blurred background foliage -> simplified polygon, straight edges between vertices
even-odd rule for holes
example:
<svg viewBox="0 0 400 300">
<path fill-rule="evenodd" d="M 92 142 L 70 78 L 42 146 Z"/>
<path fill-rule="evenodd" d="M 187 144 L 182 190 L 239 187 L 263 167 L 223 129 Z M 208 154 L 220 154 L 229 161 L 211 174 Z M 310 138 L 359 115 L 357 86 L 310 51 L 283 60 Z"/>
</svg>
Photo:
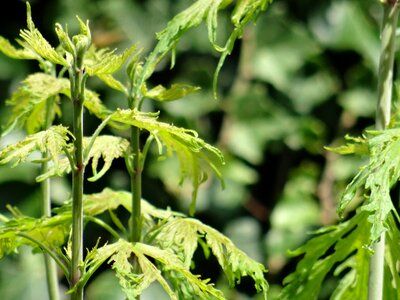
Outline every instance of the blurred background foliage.
<svg viewBox="0 0 400 300">
<path fill-rule="evenodd" d="M 373 124 L 379 43 L 380 3 L 375 0 L 329 0 L 323 1 L 301 0 L 277 0 L 259 19 L 256 26 L 249 26 L 222 69 L 218 86 L 218 100 L 213 99 L 212 78 L 219 56 L 210 48 L 205 27 L 190 31 L 177 46 L 177 61 L 172 71 L 168 60 L 164 61 L 150 80 L 152 84 L 186 83 L 201 86 L 201 91 L 176 102 L 164 103 L 146 102 L 145 110 L 160 110 L 162 120 L 199 131 L 201 138 L 223 150 L 227 162 L 223 171 L 227 189 L 221 190 L 218 182 L 210 179 L 201 187 L 196 217 L 225 233 L 245 252 L 268 267 L 267 277 L 271 286 L 270 299 L 276 299 L 284 277 L 294 270 L 295 262 L 286 253 L 307 241 L 311 230 L 337 221 L 335 206 L 341 192 L 362 163 L 359 158 L 339 156 L 325 151 L 323 147 L 341 143 L 345 134 L 357 135 Z M 124 49 L 135 42 L 146 54 L 155 43 L 155 33 L 161 30 L 174 15 L 193 2 L 186 0 L 50 0 L 31 0 L 33 21 L 45 37 L 57 46 L 54 23 L 68 24 L 69 33 L 77 32 L 76 15 L 89 20 L 95 44 L 100 47 Z M 21 255 L 8 257 L 0 261 L 0 294 L 3 299 L 46 299 L 41 255 L 31 255 L 30 249 L 21 249 Z M 145 198 L 158 206 L 188 212 L 191 189 L 183 183 L 180 187 L 177 162 L 173 157 L 161 160 L 154 156 L 146 164 L 143 193 Z M 16 205 L 24 214 L 40 216 L 39 186 L 33 181 L 39 170 L 35 165 L 26 164 L 10 170 L 8 165 L 0 167 L 1 212 L 6 213 L 6 204 Z M 0 55 L 0 119 L 3 123 L 8 113 L 5 101 L 26 75 L 39 70 L 34 63 L 14 60 Z M 26 23 L 25 2 L 11 1 L 0 12 L 0 34 L 13 42 Z M 113 276 L 107 271 L 98 273 L 87 289 L 87 300 L 123 299 Z M 86 193 L 97 192 L 108 186 L 117 189 L 129 189 L 129 181 L 122 162 L 117 161 L 113 170 L 98 182 L 85 184 Z M 125 99 L 93 79 L 88 86 L 99 93 L 103 101 L 111 108 L 125 106 Z M 214 263 L 198 254 L 195 268 L 199 273 L 216 280 L 223 290 L 227 290 L 226 282 L 220 276 Z M 53 179 L 53 200 L 56 205 L 68 199 L 70 186 L 69 178 Z M 253 283 L 245 280 L 236 289 L 227 294 L 229 299 L 260 299 L 254 294 Z M 229 14 L 224 14 L 219 20 L 219 37 L 223 42 Z M 155 285 L 141 299 L 164 299 Z M 24 132 L 15 132 L 0 141 L 1 146 L 23 137 Z M 90 234 L 96 228 L 87 228 L 86 247 L 94 243 L 98 232 Z M 86 124 L 87 134 L 91 133 L 98 123 L 93 117 L 87 116 Z M 321 299 L 326 299 L 335 280 L 332 276 L 326 283 Z M 69 123 L 70 113 L 67 102 L 61 121 Z"/>
</svg>

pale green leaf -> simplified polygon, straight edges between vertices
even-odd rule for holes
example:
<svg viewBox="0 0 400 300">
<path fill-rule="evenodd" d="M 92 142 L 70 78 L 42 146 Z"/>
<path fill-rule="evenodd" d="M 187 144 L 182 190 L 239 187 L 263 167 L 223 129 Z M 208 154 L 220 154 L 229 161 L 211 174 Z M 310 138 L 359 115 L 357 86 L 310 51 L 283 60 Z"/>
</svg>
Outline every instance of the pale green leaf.
<svg viewBox="0 0 400 300">
<path fill-rule="evenodd" d="M 85 68 L 87 72 L 90 76 L 94 76 L 108 74 L 112 74 L 119 70 L 127 60 L 136 50 L 136 46 L 132 46 L 120 54 L 115 54 L 115 50 L 103 49 L 98 50 L 93 47 L 86 54 L 84 62 Z"/>
<path fill-rule="evenodd" d="M 244 27 L 250 20 L 254 20 L 262 10 L 266 9 L 271 0 L 247 0 L 237 2 L 231 18 L 234 28 L 232 33 L 224 47 L 218 46 L 216 33 L 218 24 L 218 15 L 219 11 L 225 8 L 234 1 L 230 0 L 198 0 L 185 10 L 176 15 L 167 25 L 165 29 L 157 34 L 158 43 L 148 57 L 142 71 L 137 83 L 137 89 L 141 89 L 145 80 L 151 76 L 156 66 L 165 56 L 169 52 L 174 49 L 182 35 L 190 29 L 198 26 L 203 22 L 207 24 L 208 35 L 210 42 L 216 50 L 221 51 L 222 55 L 216 72 L 215 79 L 219 72 L 226 57 L 232 51 L 235 40 L 240 37 Z"/>
<path fill-rule="evenodd" d="M 126 95 L 128 95 L 128 92 L 126 87 L 119 81 L 110 74 L 97 74 L 97 77 L 101 80 L 107 85 L 113 89 L 122 92 Z"/>
<path fill-rule="evenodd" d="M 339 204 L 338 210 L 341 215 L 347 205 L 353 200 L 358 191 L 362 191 L 366 196 L 365 202 L 363 204 L 361 209 L 369 212 L 369 220 L 372 225 L 370 237 L 371 242 L 375 242 L 380 237 L 381 233 L 387 230 L 386 223 L 386 218 L 391 210 L 395 211 L 390 195 L 390 188 L 400 179 L 400 157 L 398 154 L 400 150 L 400 129 L 396 128 L 394 129 L 388 129 L 382 132 L 367 132 L 371 135 L 368 139 L 369 156 L 369 161 L 358 173 L 347 187 Z"/>
<path fill-rule="evenodd" d="M 48 152 L 49 156 L 54 164 L 57 165 L 60 161 L 65 149 L 68 147 L 68 143 L 71 139 L 72 135 L 65 127 L 60 125 L 56 126 L 53 126 L 46 130 L 28 136 L 15 144 L 8 145 L 0 151 L 0 164 L 4 164 L 9 162 L 13 162 L 13 167 L 27 160 L 34 151 L 39 151 L 43 153 Z"/>
<path fill-rule="evenodd" d="M 365 155 L 369 154 L 368 143 L 367 139 L 364 137 L 352 137 L 347 135 L 345 136 L 346 144 L 338 147 L 325 147 L 325 150 L 326 149 L 333 152 L 344 155 L 349 154 Z"/>
<path fill-rule="evenodd" d="M 7 56 L 10 57 L 14 59 L 37 59 L 36 55 L 27 49 L 16 49 L 8 40 L 3 37 L 0 36 L 0 51 Z"/>
<path fill-rule="evenodd" d="M 46 60 L 47 60 L 59 65 L 68 66 L 68 63 L 60 53 L 56 51 L 35 27 L 31 15 L 31 11 L 29 3 L 27 1 L 27 21 L 28 29 L 20 30 L 20 35 L 23 40 L 22 45 L 26 48 L 30 49 Z"/>
<path fill-rule="evenodd" d="M 291 253 L 292 256 L 304 256 L 296 266 L 296 271 L 289 275 L 284 280 L 284 287 L 279 298 L 282 300 L 304 300 L 317 299 L 324 279 L 333 267 L 337 265 L 334 276 L 342 276 L 333 294 L 334 299 L 367 299 L 367 290 L 369 267 L 369 260 L 371 253 L 369 249 L 369 234 L 371 225 L 368 221 L 368 213 L 360 211 L 354 217 L 347 221 L 340 224 L 328 227 L 315 232 L 315 236 L 310 239 L 307 243 Z M 346 270 L 347 274 L 343 275 Z"/>
<path fill-rule="evenodd" d="M 207 179 L 207 175 L 203 170 L 205 166 L 211 168 L 223 184 L 222 174 L 220 173 L 219 168 L 225 162 L 222 154 L 219 150 L 200 139 L 195 131 L 178 127 L 165 123 L 157 121 L 157 115 L 155 114 L 140 112 L 136 110 L 123 110 L 119 109 L 111 115 L 111 120 L 140 128 L 146 130 L 153 135 L 159 146 L 159 150 L 162 151 L 162 145 L 166 148 L 167 155 L 171 155 L 175 151 L 180 163 L 180 171 L 181 183 L 186 178 L 190 179 L 193 185 L 192 202 L 190 213 L 194 213 L 195 203 L 199 186 Z"/>
<path fill-rule="evenodd" d="M 103 176 L 106 172 L 112 165 L 112 161 L 120 157 L 126 156 L 130 145 L 128 140 L 119 137 L 102 135 L 96 138 L 94 143 L 89 152 L 87 160 L 91 159 L 91 163 L 93 175 L 93 177 L 87 179 L 90 181 L 95 181 Z M 101 157 L 104 163 L 100 171 L 97 171 L 98 163 Z M 85 139 L 83 144 L 87 144 L 90 140 Z M 87 147 L 87 145 L 84 146 Z"/>
<path fill-rule="evenodd" d="M 157 234 L 156 241 L 160 244 L 162 248 L 171 249 L 179 256 L 187 269 L 189 269 L 195 251 L 201 239 L 204 239 L 206 247 L 210 248 L 213 254 L 217 259 L 231 286 L 239 283 L 241 278 L 247 276 L 251 277 L 254 281 L 257 292 L 263 293 L 265 299 L 268 291 L 268 284 L 264 276 L 266 270 L 264 266 L 250 258 L 242 251 L 235 246 L 231 240 L 221 233 L 195 219 L 189 218 L 175 218 L 166 223 Z"/>
<path fill-rule="evenodd" d="M 115 243 L 107 245 L 93 251 L 86 259 L 85 264 L 88 268 L 87 273 L 92 274 L 103 263 L 108 259 L 114 270 L 122 288 L 126 295 L 127 299 L 136 299 L 153 281 L 158 281 L 167 293 L 171 299 L 179 300 L 179 291 L 174 291 L 159 269 L 160 264 L 165 269 L 172 270 L 182 275 L 182 279 L 186 285 L 191 286 L 196 295 L 202 299 L 224 299 L 223 294 L 206 281 L 191 273 L 187 270 L 179 258 L 171 251 L 140 243 L 133 244 L 124 240 L 120 240 Z M 132 256 L 136 257 L 141 270 L 140 274 L 134 273 L 131 261 Z M 84 276 L 81 280 L 87 280 Z"/>
<path fill-rule="evenodd" d="M 44 128 L 46 116 L 45 118 L 47 101 L 50 101 L 50 121 L 61 114 L 58 95 L 66 89 L 69 89 L 69 82 L 67 79 L 59 78 L 42 73 L 35 73 L 30 75 L 23 81 L 16 91 L 12 94 L 10 99 L 6 102 L 7 105 L 12 106 L 12 112 L 7 123 L 5 131 L 7 132 L 13 129 L 15 126 L 20 127 L 26 127 L 28 134 L 32 134 Z"/>
<path fill-rule="evenodd" d="M 173 101 L 182 98 L 187 95 L 198 91 L 201 88 L 193 86 L 184 84 L 174 84 L 168 89 L 161 85 L 158 85 L 150 90 L 146 90 L 143 94 L 144 97 L 150 98 L 159 101 L 163 102 L 164 101 Z"/>
</svg>

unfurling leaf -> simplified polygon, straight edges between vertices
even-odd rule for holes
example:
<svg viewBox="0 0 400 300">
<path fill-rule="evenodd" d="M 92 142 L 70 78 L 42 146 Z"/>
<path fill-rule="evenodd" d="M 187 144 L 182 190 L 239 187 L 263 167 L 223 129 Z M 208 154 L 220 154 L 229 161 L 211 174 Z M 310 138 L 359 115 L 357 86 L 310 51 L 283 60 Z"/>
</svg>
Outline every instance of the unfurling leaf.
<svg viewBox="0 0 400 300">
<path fill-rule="evenodd" d="M 8 40 L 3 37 L 0 36 L 0 52 L 1 52 L 7 56 L 14 59 L 36 59 L 37 57 L 33 52 L 23 48 L 21 49 L 16 49 Z"/>
<path fill-rule="evenodd" d="M 164 146 L 168 155 L 176 153 L 180 163 L 181 183 L 187 178 L 192 181 L 193 188 L 192 197 L 192 204 L 190 210 L 190 214 L 194 213 L 195 202 L 199 186 L 207 179 L 207 175 L 203 170 L 205 166 L 211 168 L 221 181 L 222 186 L 224 184 L 219 168 L 225 162 L 222 153 L 216 148 L 208 144 L 198 137 L 196 131 L 178 127 L 165 123 L 157 121 L 157 114 L 139 112 L 136 110 L 122 110 L 120 109 L 111 115 L 111 120 L 143 129 L 153 135 L 158 145 L 160 154 L 163 152 Z"/>
<path fill-rule="evenodd" d="M 28 29 L 20 30 L 20 35 L 23 40 L 21 43 L 23 47 L 30 49 L 46 60 L 47 60 L 59 65 L 68 66 L 68 64 L 64 57 L 52 47 L 49 43 L 35 27 L 31 15 L 31 11 L 29 3 L 27 1 L 27 23 Z"/>
<path fill-rule="evenodd" d="M 39 132 L 28 136 L 24 139 L 14 144 L 7 146 L 0 151 L 0 164 L 4 164 L 9 162 L 13 162 L 13 167 L 27 160 L 30 155 L 35 151 L 39 151 L 43 153 L 49 152 L 48 153 L 55 166 L 59 163 L 62 158 L 60 156 L 64 154 L 64 149 L 68 148 L 68 142 L 73 137 L 66 127 L 59 125 L 50 127 L 48 130 Z"/>
<path fill-rule="evenodd" d="M 326 150 L 333 152 L 344 155 L 348 154 L 367 155 L 369 154 L 368 144 L 368 140 L 364 137 L 353 137 L 346 135 L 344 139 L 348 142 L 346 144 L 341 146 L 332 148 L 333 147 L 325 147 Z"/>
<path fill-rule="evenodd" d="M 168 89 L 167 89 L 161 85 L 159 85 L 155 87 L 150 90 L 146 90 L 143 94 L 144 97 L 150 98 L 159 101 L 163 102 L 164 101 L 173 101 L 182 98 L 187 95 L 198 91 L 201 88 L 193 86 L 182 84 L 174 84 Z"/>
<path fill-rule="evenodd" d="M 18 89 L 12 94 L 11 98 L 6 103 L 7 105 L 12 106 L 12 113 L 7 123 L 5 131 L 7 133 L 15 127 L 25 127 L 29 135 L 32 134 L 45 127 L 46 118 L 45 114 L 47 105 L 51 104 L 50 108 L 50 121 L 61 114 L 59 103 L 59 94 L 70 88 L 68 79 L 58 78 L 42 73 L 36 73 L 31 75 L 30 75 L 23 81 Z"/>
</svg>

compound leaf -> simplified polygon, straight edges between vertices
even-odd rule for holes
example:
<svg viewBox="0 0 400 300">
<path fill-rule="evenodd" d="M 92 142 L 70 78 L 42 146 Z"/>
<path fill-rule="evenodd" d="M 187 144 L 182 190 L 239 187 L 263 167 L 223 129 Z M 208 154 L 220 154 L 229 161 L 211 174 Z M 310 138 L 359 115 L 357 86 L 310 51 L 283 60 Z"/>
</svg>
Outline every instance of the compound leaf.
<svg viewBox="0 0 400 300">
<path fill-rule="evenodd" d="M 188 177 L 192 182 L 193 187 L 192 198 L 192 204 L 189 213 L 194 214 L 195 202 L 199 186 L 203 182 L 207 179 L 207 175 L 203 170 L 204 163 L 213 170 L 223 184 L 222 176 L 218 169 L 220 165 L 224 164 L 224 159 L 222 153 L 216 148 L 206 143 L 200 139 L 195 131 L 178 127 L 165 123 L 157 121 L 157 114 L 140 112 L 136 110 L 123 109 L 119 109 L 111 115 L 111 120 L 140 128 L 146 130 L 153 135 L 158 144 L 160 155 L 163 151 L 164 146 L 166 149 L 166 154 L 171 155 L 174 151 L 179 159 L 180 164 L 181 182 Z"/>
</svg>

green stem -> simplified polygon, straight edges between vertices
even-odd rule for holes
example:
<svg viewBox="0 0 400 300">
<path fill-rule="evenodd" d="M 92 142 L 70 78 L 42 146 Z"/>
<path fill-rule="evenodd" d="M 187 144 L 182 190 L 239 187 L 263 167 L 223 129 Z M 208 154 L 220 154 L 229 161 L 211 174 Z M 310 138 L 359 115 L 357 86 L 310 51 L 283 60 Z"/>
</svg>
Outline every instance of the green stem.
<svg viewBox="0 0 400 300">
<path fill-rule="evenodd" d="M 83 259 L 83 189 L 84 171 L 83 140 L 83 108 L 85 84 L 86 78 L 80 60 L 76 60 L 76 64 L 73 69 L 71 76 L 71 96 L 73 104 L 73 133 L 75 138 L 74 143 L 74 158 L 75 166 L 71 166 L 72 172 L 72 251 L 70 279 L 70 284 L 72 289 L 79 281 L 81 277 L 81 266 Z M 71 295 L 71 300 L 83 300 L 83 287 L 80 285 Z"/>
<path fill-rule="evenodd" d="M 393 75 L 393 70 L 395 51 L 395 43 L 398 14 L 398 8 L 397 1 L 389 0 L 383 4 L 383 15 L 381 33 L 381 50 L 379 66 L 378 81 L 378 100 L 376 116 L 376 129 L 381 130 L 385 129 L 389 125 L 391 114 L 392 93 Z M 382 233 L 379 241 L 373 245 L 374 253 L 370 260 L 370 266 L 368 290 L 368 300 L 381 300 L 383 296 L 384 266 L 385 240 L 385 233 Z"/>
<path fill-rule="evenodd" d="M 132 127 L 131 130 L 132 163 L 131 180 L 132 204 L 132 215 L 131 222 L 130 226 L 131 230 L 130 238 L 131 242 L 139 242 L 141 239 L 141 206 L 142 170 L 140 147 L 139 139 L 140 135 L 140 129 L 136 127 Z"/>
</svg>

